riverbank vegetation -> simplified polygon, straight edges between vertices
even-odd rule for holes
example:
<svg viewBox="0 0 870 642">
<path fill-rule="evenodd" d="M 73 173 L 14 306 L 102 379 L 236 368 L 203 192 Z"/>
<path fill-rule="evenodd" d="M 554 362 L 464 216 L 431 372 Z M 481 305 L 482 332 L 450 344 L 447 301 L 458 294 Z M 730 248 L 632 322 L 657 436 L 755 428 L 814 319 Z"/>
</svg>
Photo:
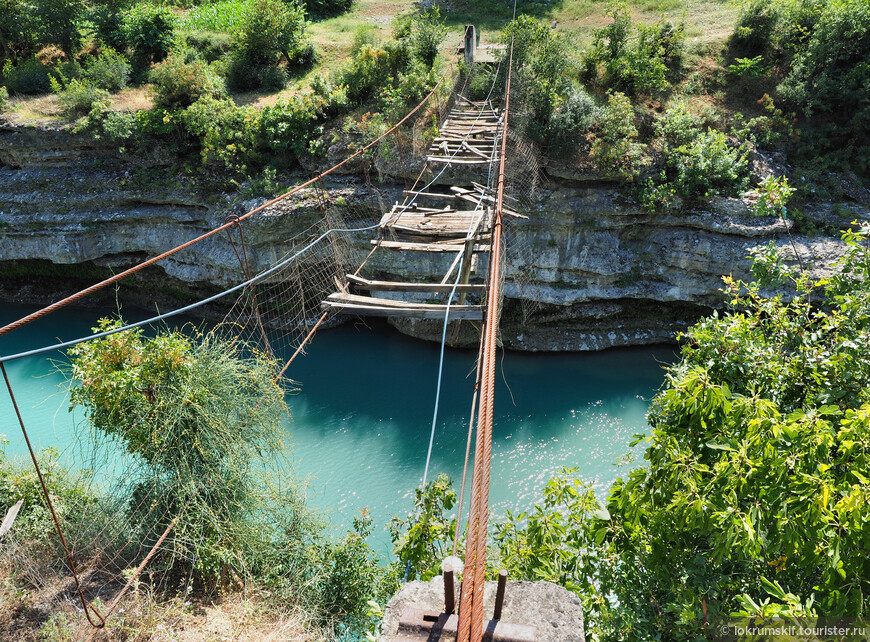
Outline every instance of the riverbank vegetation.
<svg viewBox="0 0 870 642">
<path fill-rule="evenodd" d="M 714 196 L 738 197 L 761 180 L 757 172 L 758 151 L 775 172 L 792 174 L 793 212 L 814 199 L 837 199 L 864 188 L 869 173 L 865 70 L 870 47 L 867 8 L 859 1 L 778 0 L 773 3 L 746 2 L 738 8 L 712 3 L 617 3 L 605 7 L 582 2 L 520 3 L 516 22 L 499 3 L 413 13 L 397 2 L 253 0 L 157 4 L 130 0 L 45 2 L 29 13 L 19 0 L 8 0 L 0 28 L 2 83 L 10 97 L 4 109 L 14 118 L 26 118 L 40 103 L 26 96 L 53 93 L 52 109 L 75 128 L 135 153 L 162 147 L 178 159 L 176 168 L 237 181 L 269 172 L 321 165 L 329 141 L 381 132 L 433 87 L 441 61 L 460 38 L 460 25 L 475 21 L 489 40 L 517 41 L 516 78 L 524 116 L 515 126 L 524 132 L 555 175 L 595 175 L 623 181 L 627 191 L 651 212 L 694 208 Z M 493 78 L 478 72 L 470 78 L 470 93 L 486 94 Z"/>
</svg>

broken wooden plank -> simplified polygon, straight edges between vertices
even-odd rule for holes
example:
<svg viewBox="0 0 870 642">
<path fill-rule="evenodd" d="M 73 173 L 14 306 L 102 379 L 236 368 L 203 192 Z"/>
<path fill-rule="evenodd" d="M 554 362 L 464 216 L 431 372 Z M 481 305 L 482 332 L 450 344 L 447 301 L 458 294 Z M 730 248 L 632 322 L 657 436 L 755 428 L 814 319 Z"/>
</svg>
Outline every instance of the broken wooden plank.
<svg viewBox="0 0 870 642">
<path fill-rule="evenodd" d="M 24 499 L 20 499 L 17 503 L 12 506 L 7 512 L 0 527 L 0 538 L 4 537 L 11 529 L 24 502 Z"/>
</svg>

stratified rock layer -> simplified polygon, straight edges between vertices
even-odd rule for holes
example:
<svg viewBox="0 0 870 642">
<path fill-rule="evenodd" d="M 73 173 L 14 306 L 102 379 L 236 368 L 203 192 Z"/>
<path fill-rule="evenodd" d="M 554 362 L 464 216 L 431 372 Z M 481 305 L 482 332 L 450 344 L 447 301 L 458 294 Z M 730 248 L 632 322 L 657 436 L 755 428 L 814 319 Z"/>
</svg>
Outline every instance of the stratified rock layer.
<svg viewBox="0 0 870 642">
<path fill-rule="evenodd" d="M 713 199 L 708 210 L 674 214 L 650 214 L 622 195 L 616 184 L 585 178 L 537 189 L 524 211 L 529 220 L 506 218 L 505 297 L 501 341 L 512 349 L 545 351 L 588 350 L 667 341 L 704 313 L 723 304 L 721 276 L 749 277 L 749 250 L 772 241 L 791 252 L 791 241 L 816 274 L 824 274 L 844 248 L 833 232 L 853 218 L 867 217 L 866 207 L 820 207 L 806 214 L 830 235 L 788 237 L 789 225 L 778 219 L 753 217 L 745 199 Z M 59 294 L 38 278 L 26 279 L 21 261 L 42 260 L 61 265 L 118 270 L 165 251 L 222 224 L 229 214 L 240 214 L 263 200 L 243 201 L 237 194 L 209 192 L 173 174 L 157 158 L 130 158 L 87 138 L 55 130 L 45 131 L 0 126 L 0 296 L 21 301 L 45 301 Z M 290 238 L 316 235 L 323 210 L 315 191 L 306 189 L 250 219 L 243 225 L 247 255 L 252 271 L 266 269 L 291 249 Z M 236 250 L 221 233 L 160 263 L 171 291 L 188 290 L 194 295 L 241 282 L 243 273 Z M 401 185 L 386 182 L 367 187 L 361 178 L 341 176 L 329 183 L 328 199 L 339 218 L 345 209 L 345 220 L 373 224 L 393 202 L 402 200 Z M 379 250 L 366 265 L 366 276 L 406 281 L 441 279 L 453 256 Z M 441 326 L 436 322 L 394 322 L 401 331 L 423 338 L 440 340 Z M 375 232 L 351 234 L 356 255 L 365 256 Z M 458 344 L 473 344 L 477 331 L 467 322 L 456 336 Z M 486 272 L 485 260 L 478 268 L 480 277 Z"/>
</svg>

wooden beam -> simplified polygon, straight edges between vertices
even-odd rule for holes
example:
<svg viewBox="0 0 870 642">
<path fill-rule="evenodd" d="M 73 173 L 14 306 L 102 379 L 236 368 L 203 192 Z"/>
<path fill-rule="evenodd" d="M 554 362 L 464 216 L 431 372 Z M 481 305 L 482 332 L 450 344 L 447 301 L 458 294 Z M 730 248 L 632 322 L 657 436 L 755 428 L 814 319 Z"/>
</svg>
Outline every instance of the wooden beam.
<svg viewBox="0 0 870 642">
<path fill-rule="evenodd" d="M 370 291 L 389 291 L 423 293 L 450 293 L 453 289 L 453 284 L 445 283 L 416 283 L 370 280 L 355 275 L 347 274 L 347 280 L 359 289 Z M 464 284 L 456 286 L 456 293 L 481 293 L 485 291 L 485 284 Z"/>
<path fill-rule="evenodd" d="M 373 239 L 371 243 L 387 249 L 441 253 L 448 252 L 458 252 L 462 250 L 464 244 L 464 240 L 458 243 L 445 243 L 441 244 L 437 243 L 419 243 L 381 240 Z M 479 244 L 474 246 L 474 252 L 489 252 L 491 247 L 487 244 Z"/>
</svg>

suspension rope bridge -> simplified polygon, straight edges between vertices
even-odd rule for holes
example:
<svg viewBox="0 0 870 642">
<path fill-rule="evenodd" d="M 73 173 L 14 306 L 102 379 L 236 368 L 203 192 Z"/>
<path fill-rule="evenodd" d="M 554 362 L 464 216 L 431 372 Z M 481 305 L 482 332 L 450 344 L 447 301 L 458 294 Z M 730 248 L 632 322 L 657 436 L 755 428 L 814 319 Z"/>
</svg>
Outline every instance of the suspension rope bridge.
<svg viewBox="0 0 870 642">
<path fill-rule="evenodd" d="M 165 320 L 235 294 L 250 299 L 232 309 L 247 310 L 245 319 L 254 319 L 267 349 L 271 352 L 267 332 L 269 296 L 255 289 L 273 284 L 290 266 L 296 271 L 301 260 L 315 253 L 340 254 L 335 245 L 323 251 L 323 243 L 334 244 L 336 236 L 376 232 L 370 252 L 354 271 L 330 275 L 334 291 L 320 298 L 320 315 L 314 322 L 302 317 L 300 327 L 311 326 L 280 371 L 279 379 L 329 316 L 339 314 L 443 321 L 441 355 L 432 430 L 422 482 L 426 484 L 437 419 L 443 358 L 449 324 L 467 322 L 480 323 L 480 345 L 465 461 L 466 471 L 477 407 L 473 469 L 465 550 L 465 567 L 458 610 L 457 641 L 479 642 L 487 631 L 483 609 L 497 340 L 502 299 L 503 217 L 526 218 L 504 206 L 513 51 L 513 43 L 509 46 L 503 104 L 491 98 L 500 74 L 496 69 L 489 95 L 483 100 L 471 100 L 458 91 L 444 113 L 434 110 L 443 120 L 425 152 L 423 168 L 414 184 L 403 191 L 404 201 L 384 210 L 376 223 L 339 228 L 331 225 L 322 186 L 324 178 L 381 144 L 429 105 L 447 81 L 452 67 L 448 67 L 429 94 L 390 129 L 337 164 L 291 190 L 176 247 L 0 328 L 0 337 L 10 333 L 226 231 L 246 277 L 244 281 L 217 294 L 152 318 L 65 342 L 0 357 L 0 367 L 46 501 L 49 507 L 86 615 L 94 627 L 101 628 L 122 594 L 103 615 L 88 601 L 61 524 L 55 510 L 6 371 L 6 362 L 53 351 Z M 328 227 L 313 238 L 302 239 L 316 228 L 312 227 L 293 240 L 289 254 L 253 276 L 240 224 L 308 187 L 315 187 Z M 394 252 L 407 257 L 424 256 L 440 262 L 444 270 L 441 280 L 399 281 L 363 275 L 367 262 L 377 252 Z M 128 588 L 155 554 L 176 522 L 172 520 L 126 583 Z M 459 546 L 459 525 L 465 494 L 464 472 L 454 544 L 454 556 Z M 234 229 L 239 231 L 241 254 L 230 236 Z M 445 610 L 449 616 L 452 598 L 448 596 Z M 420 184 L 427 171 L 431 177 L 424 186 Z M 299 294 L 305 317 L 305 293 Z M 402 156 L 402 137 L 395 135 Z"/>
</svg>

